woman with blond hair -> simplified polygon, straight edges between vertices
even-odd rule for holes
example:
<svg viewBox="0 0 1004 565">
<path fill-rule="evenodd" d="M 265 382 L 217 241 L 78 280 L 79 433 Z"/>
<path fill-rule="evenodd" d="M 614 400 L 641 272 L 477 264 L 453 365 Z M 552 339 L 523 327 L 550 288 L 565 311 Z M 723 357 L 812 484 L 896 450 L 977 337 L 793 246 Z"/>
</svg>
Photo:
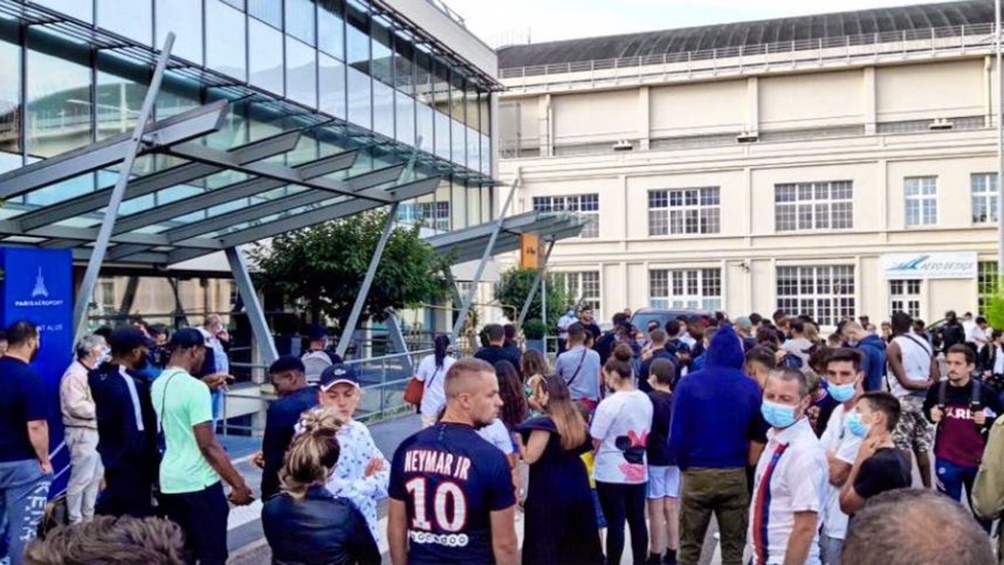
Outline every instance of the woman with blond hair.
<svg viewBox="0 0 1004 565">
<path fill-rule="evenodd" d="M 568 388 L 563 379 L 555 374 L 537 379 L 535 394 L 546 415 L 529 420 L 518 427 L 521 456 L 529 465 L 529 487 L 524 507 L 526 521 L 522 564 L 600 564 L 603 560 L 594 504 L 586 468 L 580 456 L 592 449 L 586 422 L 576 405 L 571 401 Z"/>
<path fill-rule="evenodd" d="M 299 434 L 294 438 L 286 454 L 280 474 L 281 492 L 264 503 L 262 522 L 265 536 L 272 550 L 273 564 L 338 565 L 357 563 L 365 565 L 382 563 L 380 553 L 372 534 L 362 513 L 347 500 L 336 497 L 325 487 L 340 456 L 340 449 L 336 434 L 343 424 L 334 411 L 326 408 L 315 408 L 304 413 L 301 418 Z"/>
</svg>

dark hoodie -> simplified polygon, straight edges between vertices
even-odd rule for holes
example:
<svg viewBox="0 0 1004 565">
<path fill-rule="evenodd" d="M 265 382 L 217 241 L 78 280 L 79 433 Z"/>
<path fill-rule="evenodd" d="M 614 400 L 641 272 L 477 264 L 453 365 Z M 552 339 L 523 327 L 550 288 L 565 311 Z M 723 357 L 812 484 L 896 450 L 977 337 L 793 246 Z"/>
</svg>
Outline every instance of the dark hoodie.
<svg viewBox="0 0 1004 565">
<path fill-rule="evenodd" d="M 744 357 L 740 339 L 731 327 L 725 327 L 715 333 L 705 354 L 706 362 L 703 369 L 687 375 L 679 383 L 674 391 L 673 416 L 669 443 L 670 451 L 681 469 L 694 468 L 730 469 L 747 467 L 749 442 L 754 436 L 761 417 L 760 412 L 761 395 L 757 383 L 742 372 Z"/>
<path fill-rule="evenodd" d="M 879 391 L 884 390 L 884 381 L 886 362 L 886 345 L 877 335 L 869 334 L 860 342 L 853 347 L 861 352 L 864 356 L 862 368 L 865 373 L 865 391 Z"/>
</svg>

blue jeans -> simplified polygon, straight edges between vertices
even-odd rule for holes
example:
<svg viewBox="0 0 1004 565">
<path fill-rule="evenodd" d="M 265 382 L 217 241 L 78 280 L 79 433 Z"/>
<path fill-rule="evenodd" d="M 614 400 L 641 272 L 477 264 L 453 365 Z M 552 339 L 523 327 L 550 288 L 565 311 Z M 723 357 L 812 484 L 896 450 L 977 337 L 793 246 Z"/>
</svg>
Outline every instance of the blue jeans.
<svg viewBox="0 0 1004 565">
<path fill-rule="evenodd" d="M 972 491 L 975 478 L 977 474 L 978 468 L 960 466 L 946 460 L 938 458 L 935 465 L 937 490 L 957 501 L 961 502 L 962 489 L 965 485 L 968 504 L 972 507 Z M 991 528 L 991 521 L 987 521 L 976 518 L 982 527 L 989 533 Z"/>
<path fill-rule="evenodd" d="M 23 561 L 23 553 L 26 545 L 36 537 L 38 527 L 44 514 L 52 476 L 43 473 L 37 460 L 32 459 L 20 461 L 0 463 L 0 513 L 6 517 L 8 544 L 8 552 L 12 565 L 20 565 Z"/>
</svg>

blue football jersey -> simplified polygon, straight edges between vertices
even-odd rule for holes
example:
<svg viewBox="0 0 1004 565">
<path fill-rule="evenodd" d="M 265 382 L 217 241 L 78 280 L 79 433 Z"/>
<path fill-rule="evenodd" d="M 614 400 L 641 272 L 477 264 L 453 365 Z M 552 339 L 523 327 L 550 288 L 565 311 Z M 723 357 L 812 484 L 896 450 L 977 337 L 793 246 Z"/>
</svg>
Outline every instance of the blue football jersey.
<svg viewBox="0 0 1004 565">
<path fill-rule="evenodd" d="M 490 519 L 491 512 L 506 509 L 516 503 L 509 464 L 502 452 L 479 436 L 471 427 L 459 424 L 438 424 L 415 434 L 403 442 L 394 454 L 391 470 L 389 497 L 406 503 L 409 547 L 408 562 L 413 565 L 456 564 L 492 564 L 493 558 Z"/>
</svg>

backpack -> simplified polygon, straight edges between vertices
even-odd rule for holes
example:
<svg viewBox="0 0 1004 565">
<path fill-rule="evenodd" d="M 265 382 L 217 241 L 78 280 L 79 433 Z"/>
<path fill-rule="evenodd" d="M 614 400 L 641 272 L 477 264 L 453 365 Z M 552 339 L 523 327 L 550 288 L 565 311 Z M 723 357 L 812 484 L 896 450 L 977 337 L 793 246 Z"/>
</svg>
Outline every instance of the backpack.
<svg viewBox="0 0 1004 565">
<path fill-rule="evenodd" d="M 973 385 L 971 389 L 971 393 L 970 406 L 978 406 L 982 405 L 981 398 L 981 381 L 975 377 L 971 377 L 971 381 Z M 948 380 L 943 380 L 939 383 L 938 394 L 938 406 L 945 406 L 946 402 Z"/>
</svg>

